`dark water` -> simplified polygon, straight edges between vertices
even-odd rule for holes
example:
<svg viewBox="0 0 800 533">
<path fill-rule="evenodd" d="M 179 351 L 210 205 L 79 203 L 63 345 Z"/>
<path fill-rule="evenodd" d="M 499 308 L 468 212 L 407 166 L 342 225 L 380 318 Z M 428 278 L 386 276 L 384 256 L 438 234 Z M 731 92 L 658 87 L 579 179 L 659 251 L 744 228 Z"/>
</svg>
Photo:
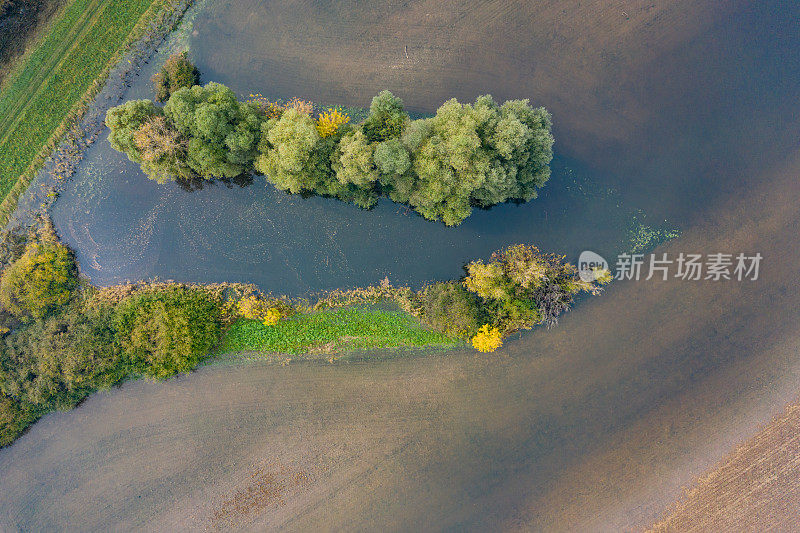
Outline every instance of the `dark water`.
<svg viewBox="0 0 800 533">
<path fill-rule="evenodd" d="M 426 220 L 404 206 L 385 200 L 368 212 L 332 199 L 295 197 L 276 190 L 258 176 L 242 185 L 217 183 L 190 192 L 173 183 L 160 185 L 151 181 L 123 155 L 111 149 L 104 135 L 90 148 L 73 182 L 56 204 L 52 215 L 64 241 L 75 249 L 83 272 L 99 285 L 154 278 L 204 282 L 240 281 L 257 283 L 263 290 L 294 295 L 341 287 L 351 287 L 374 283 L 388 276 L 393 283 L 419 286 L 426 281 L 458 278 L 464 263 L 511 244 L 527 241 L 545 250 L 564 254 L 573 262 L 584 248 L 608 255 L 627 247 L 626 234 L 634 214 L 640 222 L 658 225 L 668 222 L 641 214 L 633 204 L 625 204 L 619 190 L 610 187 L 608 177 L 576 160 L 558 155 L 553 164 L 553 175 L 539 198 L 525 204 L 505 204 L 489 210 L 478 210 L 456 229 Z M 235 40 L 218 25 L 234 26 L 223 18 L 229 7 L 212 3 L 197 11 L 192 19 L 160 53 L 126 93 L 125 99 L 152 98 L 149 78 L 170 51 L 188 45 L 206 81 L 224 81 L 241 95 L 257 92 L 279 96 L 299 94 L 321 101 L 367 106 L 372 93 L 346 96 L 332 94 L 319 79 L 291 89 L 255 66 L 252 57 L 226 63 L 223 71 L 217 63 L 221 47 L 237 47 L 225 53 L 239 58 L 244 48 L 254 57 L 268 57 L 266 46 L 251 49 L 248 44 L 256 35 L 237 31 Z M 424 104 L 412 98 L 410 110 L 430 113 L 444 99 L 433 96 Z M 489 84 L 484 92 L 497 89 Z M 529 96 L 524 90 L 515 96 Z M 385 86 L 395 88 L 388 79 Z"/>
<path fill-rule="evenodd" d="M 800 390 L 800 289 L 799 134 L 800 42 L 796 28 L 800 8 L 793 2 L 651 2 L 633 5 L 507 2 L 217 2 L 210 2 L 196 22 L 192 46 L 203 73 L 244 93 L 256 91 L 360 105 L 380 88 L 391 87 L 415 109 L 429 111 L 450 94 L 466 99 L 488 90 L 500 98 L 527 96 L 553 111 L 559 155 L 557 166 L 589 178 L 592 190 L 615 189 L 619 196 L 574 194 L 559 170 L 539 201 L 477 213 L 455 231 L 423 221 L 386 204 L 367 214 L 335 201 L 277 196 L 257 182 L 244 189 L 217 187 L 192 194 L 152 184 L 119 162 L 104 162 L 101 144 L 86 161 L 102 171 L 76 179 L 74 190 L 56 203 L 56 220 L 65 239 L 77 247 L 85 269 L 95 253 L 99 277 L 185 274 L 208 280 L 263 275 L 263 284 L 294 282 L 297 290 L 366 281 L 388 274 L 409 280 L 452 274 L 459 262 L 519 238 L 568 253 L 597 241 L 610 248 L 624 226 L 616 206 L 643 208 L 652 220 L 668 219 L 686 231 L 666 248 L 669 252 L 762 252 L 765 262 L 758 282 L 617 282 L 602 296 L 583 302 L 553 330 L 539 329 L 510 341 L 493 357 L 469 353 L 348 365 L 210 368 L 163 386 L 141 382 L 93 399 L 71 413 L 49 416 L 1 456 L 4 522 L 28 530 L 66 524 L 100 529 L 110 521 L 130 527 L 168 530 L 207 527 L 218 503 L 247 488 L 251 469 L 266 464 L 309 470 L 314 479 L 307 488 L 246 518 L 242 524 L 260 529 L 523 530 L 624 530 L 646 525 L 693 479 Z M 256 251 L 258 262 L 249 265 L 236 249 Z"/>
</svg>

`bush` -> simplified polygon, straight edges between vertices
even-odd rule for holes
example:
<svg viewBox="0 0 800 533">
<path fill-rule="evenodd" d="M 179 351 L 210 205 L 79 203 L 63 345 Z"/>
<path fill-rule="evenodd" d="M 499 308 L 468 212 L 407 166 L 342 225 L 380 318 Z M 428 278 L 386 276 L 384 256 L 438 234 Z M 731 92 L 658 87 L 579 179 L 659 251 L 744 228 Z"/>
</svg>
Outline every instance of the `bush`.
<svg viewBox="0 0 800 533">
<path fill-rule="evenodd" d="M 45 240 L 28 244 L 23 255 L 3 271 L 0 281 L 0 302 L 9 312 L 25 320 L 31 317 L 40 318 L 69 302 L 72 291 L 78 284 L 77 268 L 71 251 L 56 241 Z"/>
<path fill-rule="evenodd" d="M 0 447 L 6 446 L 12 443 L 37 417 L 32 407 L 24 404 L 9 397 L 0 394 Z"/>
<path fill-rule="evenodd" d="M 195 65 L 189 61 L 186 51 L 178 53 L 172 54 L 166 61 L 159 72 L 153 76 L 151 80 L 153 83 L 156 96 L 156 101 L 163 102 L 167 101 L 172 94 L 182 88 L 190 88 L 200 83 L 200 77 L 199 72 Z"/>
<path fill-rule="evenodd" d="M 463 337 L 470 337 L 475 334 L 482 323 L 484 318 L 480 309 L 478 299 L 458 282 L 445 282 L 429 285 L 420 292 L 422 320 L 434 329 L 450 336 Z"/>
<path fill-rule="evenodd" d="M 490 326 L 486 324 L 479 329 L 477 333 L 472 339 L 472 344 L 475 349 L 484 353 L 493 352 L 502 346 L 502 335 L 499 329 Z"/>
<path fill-rule="evenodd" d="M 71 408 L 97 388 L 105 388 L 123 379 L 128 371 L 120 358 L 114 342 L 114 335 L 109 312 L 90 315 L 84 314 L 78 304 L 74 304 L 64 312 L 46 319 L 36 321 L 5 338 L 0 351 L 0 389 L 3 393 L 46 410 Z"/>
<path fill-rule="evenodd" d="M 187 372 L 193 369 L 218 340 L 221 332 L 221 303 L 220 298 L 200 289 L 177 286 L 161 290 L 136 294 L 122 301 L 117 307 L 114 314 L 114 323 L 116 331 L 116 340 L 121 347 L 124 355 L 136 369 L 152 377 L 164 379 L 180 372 Z"/>
</svg>

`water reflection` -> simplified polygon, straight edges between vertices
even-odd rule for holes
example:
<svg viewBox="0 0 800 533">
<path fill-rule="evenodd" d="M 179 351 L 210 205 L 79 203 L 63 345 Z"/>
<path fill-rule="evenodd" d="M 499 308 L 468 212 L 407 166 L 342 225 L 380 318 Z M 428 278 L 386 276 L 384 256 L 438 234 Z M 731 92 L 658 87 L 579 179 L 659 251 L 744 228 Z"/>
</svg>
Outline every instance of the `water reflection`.
<svg viewBox="0 0 800 533">
<path fill-rule="evenodd" d="M 211 180 L 200 177 L 188 178 L 181 178 L 174 181 L 183 190 L 187 192 L 193 192 L 203 190 L 204 188 L 211 187 L 218 184 L 223 185 L 229 189 L 236 187 L 242 188 L 250 186 L 254 183 L 254 177 L 249 174 L 242 174 L 232 178 L 220 178 Z"/>
</svg>

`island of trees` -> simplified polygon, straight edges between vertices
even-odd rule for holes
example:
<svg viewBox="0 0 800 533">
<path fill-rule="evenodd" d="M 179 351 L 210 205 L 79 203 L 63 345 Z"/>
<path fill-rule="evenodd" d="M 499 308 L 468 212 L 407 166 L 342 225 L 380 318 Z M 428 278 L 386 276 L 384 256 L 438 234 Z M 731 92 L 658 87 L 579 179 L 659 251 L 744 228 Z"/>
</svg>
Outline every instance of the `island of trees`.
<svg viewBox="0 0 800 533">
<path fill-rule="evenodd" d="M 197 75 L 184 57 L 171 60 L 168 71 L 157 75 L 157 98 L 167 100 L 163 108 L 148 100 L 133 100 L 110 110 L 106 117 L 111 145 L 137 163 L 148 176 L 156 181 L 231 178 L 254 171 L 262 173 L 277 188 L 294 194 L 315 194 L 339 198 L 368 209 L 382 196 L 410 206 L 427 219 L 457 225 L 470 215 L 473 207 L 487 207 L 507 201 L 529 201 L 549 178 L 552 153 L 551 117 L 544 108 L 532 108 L 526 100 L 509 100 L 501 105 L 487 95 L 479 97 L 473 104 L 461 104 L 453 98 L 442 105 L 433 117 L 411 120 L 400 99 L 385 90 L 373 99 L 366 119 L 360 124 L 350 124 L 349 116 L 334 109 L 315 115 L 311 104 L 296 99 L 284 106 L 262 100 L 239 101 L 230 89 L 218 83 L 179 87 L 193 83 Z"/>
</svg>

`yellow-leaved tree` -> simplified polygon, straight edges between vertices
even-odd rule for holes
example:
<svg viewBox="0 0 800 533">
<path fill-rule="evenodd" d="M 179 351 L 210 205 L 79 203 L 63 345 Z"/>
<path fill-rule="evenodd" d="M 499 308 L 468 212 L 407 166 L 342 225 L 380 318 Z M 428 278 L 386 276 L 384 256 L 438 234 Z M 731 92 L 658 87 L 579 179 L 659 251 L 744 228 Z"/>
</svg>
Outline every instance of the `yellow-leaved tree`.
<svg viewBox="0 0 800 533">
<path fill-rule="evenodd" d="M 472 344 L 475 349 L 484 353 L 493 352 L 499 348 L 502 344 L 502 335 L 499 329 L 495 327 L 491 327 L 489 324 L 485 324 L 479 329 L 477 333 L 472 339 Z"/>
<path fill-rule="evenodd" d="M 336 134 L 340 126 L 349 123 L 350 119 L 349 115 L 342 113 L 336 109 L 329 108 L 328 112 L 324 112 L 320 114 L 316 122 L 316 127 L 321 137 L 325 138 Z"/>
</svg>

